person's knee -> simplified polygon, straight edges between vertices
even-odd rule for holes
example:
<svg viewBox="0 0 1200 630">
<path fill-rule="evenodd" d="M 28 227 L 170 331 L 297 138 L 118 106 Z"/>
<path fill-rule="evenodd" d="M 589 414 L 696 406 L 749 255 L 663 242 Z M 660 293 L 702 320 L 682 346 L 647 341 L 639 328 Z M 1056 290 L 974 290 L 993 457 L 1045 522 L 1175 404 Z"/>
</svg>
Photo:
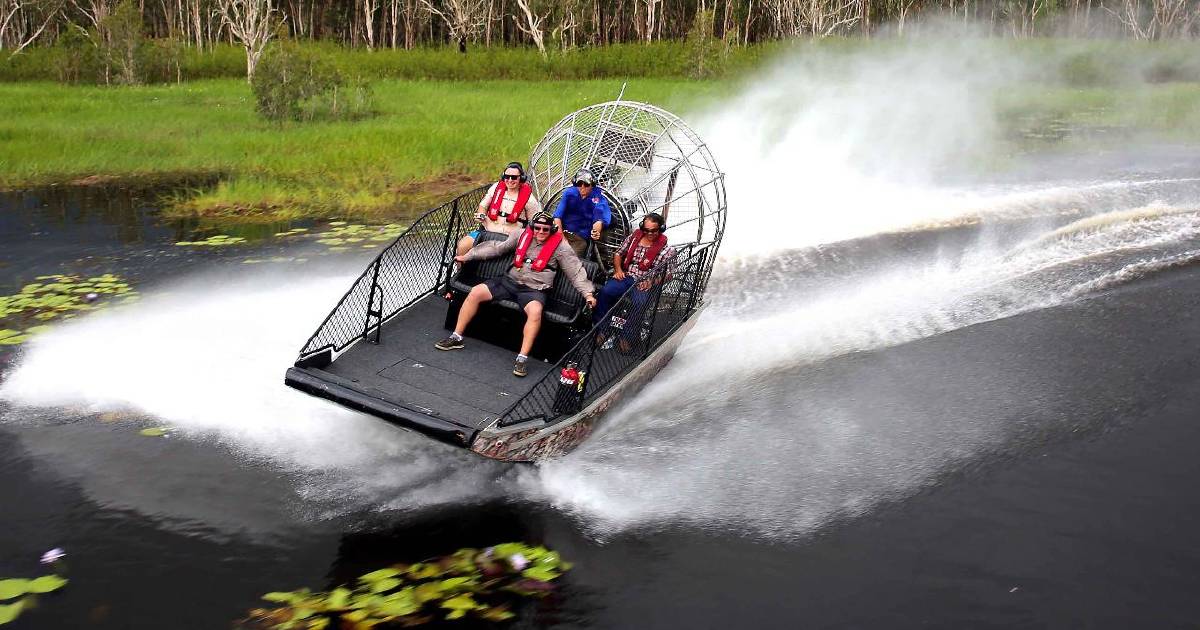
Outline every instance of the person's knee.
<svg viewBox="0 0 1200 630">
<path fill-rule="evenodd" d="M 488 287 L 484 284 L 479 284 L 474 286 L 468 294 L 467 299 L 478 302 L 490 301 L 492 299 L 492 295 Z"/>
<path fill-rule="evenodd" d="M 524 309 L 526 313 L 528 321 L 533 322 L 540 322 L 543 311 L 543 307 L 541 303 L 536 301 L 533 301 L 526 305 Z"/>
</svg>

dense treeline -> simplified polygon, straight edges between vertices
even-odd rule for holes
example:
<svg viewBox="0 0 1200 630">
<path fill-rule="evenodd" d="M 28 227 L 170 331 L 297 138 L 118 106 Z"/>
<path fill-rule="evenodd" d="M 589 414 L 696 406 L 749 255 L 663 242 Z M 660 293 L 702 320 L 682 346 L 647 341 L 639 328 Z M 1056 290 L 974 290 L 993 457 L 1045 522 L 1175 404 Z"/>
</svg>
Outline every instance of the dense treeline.
<svg viewBox="0 0 1200 630">
<path fill-rule="evenodd" d="M 968 20 L 989 26 L 995 33 L 1009 36 L 1119 34 L 1144 39 L 1194 36 L 1200 28 L 1200 0 L 131 0 L 148 36 L 157 39 L 173 39 L 202 50 L 223 41 L 234 43 L 273 35 L 276 22 L 282 22 L 291 36 L 366 48 L 404 48 L 451 43 L 463 50 L 470 46 L 533 45 L 541 49 L 685 39 L 699 28 L 722 40 L 743 43 L 796 37 L 841 34 L 868 34 L 884 25 L 901 30 L 928 15 Z M 32 45 L 53 43 L 73 30 L 94 31 L 93 37 L 106 38 L 106 27 L 120 9 L 119 0 L 0 0 L 0 49 L 10 52 Z M 246 25 L 256 26 L 266 24 L 266 31 L 255 32 Z"/>
</svg>

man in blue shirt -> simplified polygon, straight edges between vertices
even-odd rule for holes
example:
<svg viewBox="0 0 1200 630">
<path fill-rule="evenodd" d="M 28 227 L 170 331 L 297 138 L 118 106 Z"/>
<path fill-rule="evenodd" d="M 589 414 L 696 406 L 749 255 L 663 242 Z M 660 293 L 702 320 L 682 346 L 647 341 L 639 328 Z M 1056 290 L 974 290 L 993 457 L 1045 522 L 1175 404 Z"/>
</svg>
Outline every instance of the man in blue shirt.
<svg viewBox="0 0 1200 630">
<path fill-rule="evenodd" d="M 602 229 L 611 222 L 611 210 L 599 186 L 595 185 L 595 178 L 589 170 L 583 168 L 576 175 L 573 181 L 574 186 L 564 190 L 553 216 L 555 224 L 565 237 L 577 256 L 583 258 L 588 242 L 599 238 Z"/>
</svg>

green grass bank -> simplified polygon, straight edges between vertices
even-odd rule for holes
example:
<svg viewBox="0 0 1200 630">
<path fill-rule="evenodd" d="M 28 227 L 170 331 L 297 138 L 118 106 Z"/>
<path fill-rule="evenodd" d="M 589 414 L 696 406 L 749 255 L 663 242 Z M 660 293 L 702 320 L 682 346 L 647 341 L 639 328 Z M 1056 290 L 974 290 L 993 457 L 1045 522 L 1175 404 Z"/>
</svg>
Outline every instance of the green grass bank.
<svg viewBox="0 0 1200 630">
<path fill-rule="evenodd" d="M 434 198 L 489 179 L 509 159 L 525 160 L 540 135 L 568 112 L 617 96 L 621 81 L 551 82 L 489 81 L 480 82 L 380 81 L 374 86 L 377 116 L 356 122 L 269 123 L 258 118 L 248 86 L 241 80 L 210 80 L 182 84 L 113 89 L 29 83 L 0 85 L 0 109 L 13 114 L 0 120 L 0 188 L 14 188 L 61 183 L 165 178 L 206 173 L 223 176 L 220 185 L 178 202 L 172 212 L 264 218 L 322 214 L 369 217 L 414 209 Z M 660 80 L 631 80 L 625 95 L 683 111 L 718 96 L 729 88 L 725 83 Z"/>
<path fill-rule="evenodd" d="M 0 82 L 0 188 L 12 189 L 51 184 L 219 179 L 217 185 L 177 199 L 168 212 L 257 221 L 312 216 L 377 218 L 405 214 L 425 207 L 432 201 L 494 177 L 497 167 L 510 159 L 525 160 L 540 135 L 564 115 L 583 106 L 615 98 L 623 79 L 499 79 L 454 81 L 381 77 L 372 82 L 375 116 L 352 122 L 270 123 L 257 116 L 250 87 L 237 77 L 124 87 L 71 86 L 45 81 Z M 1200 42 L 1147 43 L 1037 40 L 1033 41 L 992 41 L 975 48 L 985 66 L 989 55 L 1010 55 L 1021 63 L 1022 73 L 996 89 L 993 101 L 1003 135 L 1036 148 L 1058 147 L 1071 128 L 1115 128 L 1192 141 L 1200 138 Z M 424 73 L 479 77 L 499 68 L 530 68 L 541 60 L 535 51 L 500 49 L 464 55 L 451 51 L 350 51 L 330 47 L 328 53 L 345 65 L 380 76 L 403 75 L 388 60 L 432 55 Z M 669 76 L 630 76 L 626 97 L 656 103 L 688 118 L 717 101 L 738 93 L 755 73 L 748 69 L 722 78 L 699 81 Z M 790 44 L 793 67 L 820 66 L 833 82 L 845 75 L 839 62 L 859 55 L 873 63 L 916 47 L 901 41 L 830 40 L 817 44 Z M 758 49 L 755 69 L 764 68 L 785 46 Z M 601 51 L 575 51 L 582 60 Z"/>
</svg>

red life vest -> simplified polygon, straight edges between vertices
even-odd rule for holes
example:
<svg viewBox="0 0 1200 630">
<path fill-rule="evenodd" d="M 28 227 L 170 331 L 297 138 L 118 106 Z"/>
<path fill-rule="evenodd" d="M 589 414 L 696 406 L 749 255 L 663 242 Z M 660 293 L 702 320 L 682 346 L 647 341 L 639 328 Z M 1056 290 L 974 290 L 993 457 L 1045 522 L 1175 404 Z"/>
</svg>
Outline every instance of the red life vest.
<svg viewBox="0 0 1200 630">
<path fill-rule="evenodd" d="M 667 238 L 660 232 L 650 246 L 649 246 L 645 255 L 639 264 L 642 271 L 646 271 L 650 269 L 659 254 L 667 244 Z M 643 232 L 639 229 L 636 229 L 633 234 L 633 240 L 630 246 L 626 251 L 624 257 L 624 265 L 627 270 L 632 263 L 634 254 L 643 236 Z"/>
<path fill-rule="evenodd" d="M 527 183 L 522 183 L 518 190 L 518 196 L 511 212 L 507 215 L 506 219 L 508 223 L 516 223 L 519 217 L 532 193 L 532 187 Z M 503 202 L 505 193 L 507 189 L 502 179 L 497 185 L 494 193 L 489 205 L 489 209 L 486 215 L 493 221 L 499 221 L 501 206 Z"/>
<path fill-rule="evenodd" d="M 536 272 L 540 272 L 544 270 L 563 238 L 561 232 L 555 232 L 549 236 L 543 245 L 536 259 L 531 262 L 531 269 Z M 518 269 L 523 266 L 527 252 L 534 239 L 532 228 L 526 228 L 519 238 L 516 252 L 514 257 L 513 266 Z"/>
</svg>

